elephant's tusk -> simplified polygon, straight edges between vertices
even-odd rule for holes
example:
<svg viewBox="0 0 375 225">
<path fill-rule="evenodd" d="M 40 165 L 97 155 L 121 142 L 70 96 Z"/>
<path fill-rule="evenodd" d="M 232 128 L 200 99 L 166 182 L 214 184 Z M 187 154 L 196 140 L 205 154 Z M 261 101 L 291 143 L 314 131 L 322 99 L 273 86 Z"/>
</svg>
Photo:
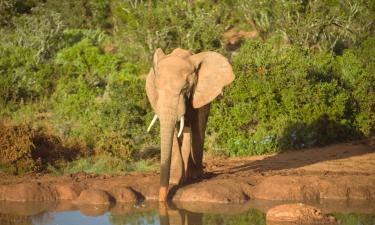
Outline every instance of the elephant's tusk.
<svg viewBox="0 0 375 225">
<path fill-rule="evenodd" d="M 158 117 L 157 117 L 156 113 L 152 120 L 147 130 L 148 133 L 156 121 Z"/>
<path fill-rule="evenodd" d="M 184 128 L 184 116 L 182 116 L 180 120 L 180 126 L 179 131 L 177 137 L 180 137 Z"/>
</svg>

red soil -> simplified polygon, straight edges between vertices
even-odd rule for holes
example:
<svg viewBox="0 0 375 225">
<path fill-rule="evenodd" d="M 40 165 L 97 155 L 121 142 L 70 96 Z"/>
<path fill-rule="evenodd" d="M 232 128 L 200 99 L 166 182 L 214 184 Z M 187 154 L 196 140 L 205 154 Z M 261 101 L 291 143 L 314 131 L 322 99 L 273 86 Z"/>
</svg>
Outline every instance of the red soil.
<svg viewBox="0 0 375 225">
<path fill-rule="evenodd" d="M 375 197 L 375 145 L 373 140 L 339 144 L 326 147 L 287 152 L 280 154 L 254 157 L 227 159 L 207 159 L 204 178 L 189 183 L 178 187 L 173 187 L 169 197 L 175 202 L 184 202 L 195 201 L 213 203 L 241 203 L 246 202 L 250 199 L 277 200 L 307 201 L 326 200 L 360 200 L 369 201 L 374 207 Z M 157 173 L 133 173 L 121 176 L 86 174 L 82 173 L 55 177 L 48 175 L 41 176 L 33 175 L 16 176 L 0 173 L 0 200 L 11 201 L 44 201 L 69 200 L 78 204 L 80 199 L 87 203 L 87 193 L 96 193 L 97 199 L 92 201 L 98 205 L 102 199 L 105 206 L 109 201 L 118 202 L 133 202 L 137 200 L 157 200 L 159 177 Z"/>
</svg>

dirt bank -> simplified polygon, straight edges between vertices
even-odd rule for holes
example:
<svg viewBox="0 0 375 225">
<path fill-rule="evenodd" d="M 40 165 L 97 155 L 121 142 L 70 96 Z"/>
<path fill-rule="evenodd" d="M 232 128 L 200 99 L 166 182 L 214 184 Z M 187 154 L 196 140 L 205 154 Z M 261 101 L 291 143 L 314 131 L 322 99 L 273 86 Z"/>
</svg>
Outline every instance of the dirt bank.
<svg viewBox="0 0 375 225">
<path fill-rule="evenodd" d="M 182 202 L 195 201 L 217 203 L 241 203 L 246 202 L 250 199 L 277 200 L 307 201 L 326 200 L 362 200 L 375 203 L 375 144 L 370 140 L 358 142 L 338 144 L 322 148 L 317 148 L 266 156 L 230 159 L 216 159 L 206 160 L 205 177 L 172 189 L 170 198 L 176 202 Z M 0 178 L 0 200 L 13 201 L 45 201 L 68 200 L 80 205 L 82 198 L 85 204 L 90 203 L 87 197 L 87 193 L 96 193 L 92 200 L 92 204 L 107 204 L 111 202 L 133 202 L 139 200 L 153 200 L 157 199 L 159 177 L 157 173 L 135 173 L 122 176 L 99 175 L 82 173 L 78 174 L 66 175 L 61 177 L 29 175 L 17 177 L 1 173 Z M 85 195 L 80 198 L 81 192 Z"/>
</svg>

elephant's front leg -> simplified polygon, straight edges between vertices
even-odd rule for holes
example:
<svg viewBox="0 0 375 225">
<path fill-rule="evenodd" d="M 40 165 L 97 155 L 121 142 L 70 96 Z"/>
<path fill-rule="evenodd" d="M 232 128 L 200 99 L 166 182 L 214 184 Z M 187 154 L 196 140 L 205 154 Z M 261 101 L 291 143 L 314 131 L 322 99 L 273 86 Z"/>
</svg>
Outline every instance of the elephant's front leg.
<svg viewBox="0 0 375 225">
<path fill-rule="evenodd" d="M 185 178 L 190 177 L 190 173 L 189 175 L 190 170 L 188 168 L 191 162 L 191 128 L 189 127 L 185 127 L 183 133 L 182 145 L 181 147 L 182 157 L 184 165 Z"/>
<path fill-rule="evenodd" d="M 176 185 L 180 184 L 183 180 L 185 176 L 183 159 L 182 158 L 181 149 L 181 145 L 177 137 L 177 131 L 175 128 L 174 137 L 173 135 L 172 154 L 171 158 L 170 177 L 170 183 Z"/>
</svg>

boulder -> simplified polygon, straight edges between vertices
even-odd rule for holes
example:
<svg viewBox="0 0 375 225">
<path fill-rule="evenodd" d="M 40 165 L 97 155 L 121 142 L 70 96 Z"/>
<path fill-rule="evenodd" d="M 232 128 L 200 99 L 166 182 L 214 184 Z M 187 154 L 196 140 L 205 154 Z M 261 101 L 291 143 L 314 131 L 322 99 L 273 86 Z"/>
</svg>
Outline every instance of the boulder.
<svg viewBox="0 0 375 225">
<path fill-rule="evenodd" d="M 188 201 L 195 202 L 218 203 L 243 203 L 249 200 L 249 196 L 243 188 L 243 184 L 234 182 L 234 180 L 230 179 L 215 179 L 213 180 L 209 180 L 205 182 L 201 182 L 192 184 L 178 188 L 173 198 L 174 201 Z"/>
<path fill-rule="evenodd" d="M 286 204 L 277 206 L 269 210 L 266 215 L 267 224 L 273 225 L 290 224 L 336 224 L 334 217 L 324 214 L 320 209 L 301 203 L 297 203 L 295 204 Z"/>
<path fill-rule="evenodd" d="M 7 185 L 4 185 L 0 187 L 0 200 L 20 202 L 47 201 L 52 201 L 56 200 L 56 196 L 54 191 L 50 187 L 41 185 L 42 184 L 31 182 L 33 183 L 23 183 Z"/>
<path fill-rule="evenodd" d="M 77 203 L 80 205 L 110 205 L 111 203 L 111 196 L 106 192 L 102 190 L 92 189 L 86 189 L 88 190 L 83 190 L 80 194 L 77 200 Z"/>
<path fill-rule="evenodd" d="M 117 204 L 118 203 L 133 203 L 138 201 L 138 199 L 136 193 L 129 187 L 125 187 L 117 186 L 119 187 L 115 187 L 113 191 L 113 196 L 115 199 Z"/>
<path fill-rule="evenodd" d="M 79 186 L 72 184 L 60 183 L 62 184 L 57 183 L 54 187 L 56 191 L 58 200 L 74 200 L 78 198 L 80 191 L 81 193 L 81 189 Z"/>
</svg>

